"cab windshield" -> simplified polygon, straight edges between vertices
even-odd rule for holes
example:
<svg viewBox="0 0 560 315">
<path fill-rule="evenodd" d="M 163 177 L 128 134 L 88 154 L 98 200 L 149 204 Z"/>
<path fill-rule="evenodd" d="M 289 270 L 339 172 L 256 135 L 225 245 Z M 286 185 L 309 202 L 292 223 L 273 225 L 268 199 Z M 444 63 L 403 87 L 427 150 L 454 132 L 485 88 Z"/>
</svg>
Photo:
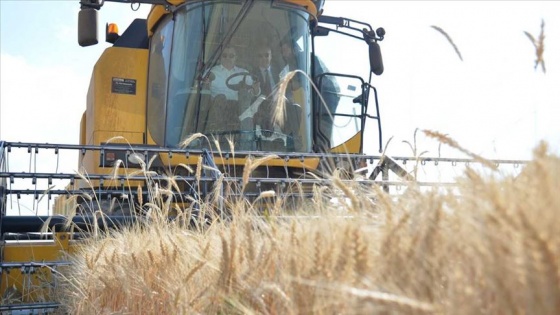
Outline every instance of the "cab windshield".
<svg viewBox="0 0 560 315">
<path fill-rule="evenodd" d="M 157 144 L 174 147 L 179 146 L 194 133 L 201 133 L 207 136 L 189 143 L 188 148 L 208 148 L 224 151 L 236 150 L 294 152 L 311 152 L 310 109 L 311 97 L 309 80 L 299 71 L 310 74 L 310 36 L 308 22 L 309 16 L 306 11 L 294 6 L 275 4 L 270 1 L 256 1 L 250 6 L 241 1 L 228 3 L 218 2 L 199 2 L 185 5 L 175 13 L 174 18 L 163 22 L 154 34 L 151 45 L 148 87 L 148 128 Z M 156 65 L 154 60 L 164 60 Z"/>
</svg>

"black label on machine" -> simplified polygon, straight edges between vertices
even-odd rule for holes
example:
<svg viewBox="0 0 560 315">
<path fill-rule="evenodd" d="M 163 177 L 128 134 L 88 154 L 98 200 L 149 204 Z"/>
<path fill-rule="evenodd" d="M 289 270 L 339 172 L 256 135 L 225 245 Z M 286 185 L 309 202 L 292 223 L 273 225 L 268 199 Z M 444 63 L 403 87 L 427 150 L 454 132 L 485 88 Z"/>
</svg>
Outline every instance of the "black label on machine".
<svg viewBox="0 0 560 315">
<path fill-rule="evenodd" d="M 113 93 L 124 94 L 135 95 L 136 93 L 136 80 L 132 79 L 119 78 L 113 77 L 112 79 L 112 83 L 111 92 Z"/>
</svg>

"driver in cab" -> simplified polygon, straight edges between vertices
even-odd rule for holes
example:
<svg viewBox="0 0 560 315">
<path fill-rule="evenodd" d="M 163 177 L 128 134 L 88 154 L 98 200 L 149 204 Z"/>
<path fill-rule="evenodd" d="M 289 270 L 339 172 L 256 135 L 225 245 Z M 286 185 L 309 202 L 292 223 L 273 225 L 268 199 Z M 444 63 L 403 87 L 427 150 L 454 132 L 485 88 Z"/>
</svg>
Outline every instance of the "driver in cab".
<svg viewBox="0 0 560 315">
<path fill-rule="evenodd" d="M 219 65 L 214 66 L 210 71 L 209 82 L 212 99 L 216 101 L 220 99 L 224 101 L 233 101 L 237 102 L 239 98 L 238 91 L 232 89 L 227 86 L 226 81 L 232 75 L 249 72 L 246 69 L 236 66 L 237 53 L 234 47 L 228 46 L 222 52 Z M 230 86 L 240 84 L 245 78 L 245 84 L 250 85 L 249 92 L 254 96 L 258 96 L 260 93 L 260 86 L 259 82 L 255 81 L 249 76 L 244 76 L 240 75 L 229 80 Z"/>
</svg>

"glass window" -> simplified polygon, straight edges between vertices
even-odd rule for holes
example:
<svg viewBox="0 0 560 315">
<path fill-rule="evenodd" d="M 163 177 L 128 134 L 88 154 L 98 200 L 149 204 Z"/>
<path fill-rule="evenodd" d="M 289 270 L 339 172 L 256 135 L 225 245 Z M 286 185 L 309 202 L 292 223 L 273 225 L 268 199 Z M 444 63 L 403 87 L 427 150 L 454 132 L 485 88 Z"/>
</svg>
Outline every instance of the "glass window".
<svg viewBox="0 0 560 315">
<path fill-rule="evenodd" d="M 167 99 L 167 79 L 169 75 L 171 47 L 173 31 L 173 21 L 169 19 L 162 23 L 162 24 L 154 34 L 151 41 L 150 52 L 148 84 L 147 115 L 147 121 L 149 133 L 156 143 L 162 144 L 164 139 L 165 125 L 165 106 Z"/>
<path fill-rule="evenodd" d="M 218 139 L 222 151 L 229 151 L 228 139 L 233 141 L 236 150 L 252 150 L 309 152 L 311 147 L 310 121 L 311 117 L 310 81 L 299 72 L 310 73 L 310 50 L 309 15 L 302 9 L 273 4 L 269 1 L 257 1 L 250 5 L 243 3 L 200 2 L 187 4 L 175 13 L 175 20 L 167 102 L 167 118 L 165 146 L 177 146 L 193 133 L 203 133 L 210 139 Z M 215 145 L 206 141 L 191 142 L 190 147 L 196 148 L 209 147 L 216 150 Z"/>
<path fill-rule="evenodd" d="M 362 116 L 363 106 L 360 101 L 363 92 L 362 88 L 365 83 L 360 79 L 352 77 L 330 75 L 325 75 L 320 78 L 322 95 L 325 102 L 319 110 L 320 118 L 319 124 L 321 133 L 329 139 L 329 143 L 331 148 L 342 144 L 352 138 L 362 130 Z"/>
</svg>

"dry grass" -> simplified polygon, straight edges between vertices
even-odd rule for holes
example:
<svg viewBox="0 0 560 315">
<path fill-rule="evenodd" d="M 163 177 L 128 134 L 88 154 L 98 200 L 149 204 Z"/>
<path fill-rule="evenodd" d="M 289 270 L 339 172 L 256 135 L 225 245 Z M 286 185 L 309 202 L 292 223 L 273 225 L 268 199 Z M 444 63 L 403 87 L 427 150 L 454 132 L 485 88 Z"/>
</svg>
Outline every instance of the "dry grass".
<svg viewBox="0 0 560 315">
<path fill-rule="evenodd" d="M 533 45 L 535 49 L 535 53 L 536 57 L 534 67 L 536 71 L 540 63 L 543 73 L 546 73 L 545 61 L 543 56 L 544 52 L 544 41 L 545 37 L 544 30 L 545 23 L 543 18 L 541 21 L 541 29 L 538 38 L 536 38 L 530 33 L 526 31 L 524 31 L 525 36 L 526 35 Z"/>
<path fill-rule="evenodd" d="M 463 61 L 463 58 L 457 46 L 453 41 L 451 37 L 440 27 L 433 25 L 431 27 L 443 35 L 452 46 L 454 49 L 460 60 Z"/>
<path fill-rule="evenodd" d="M 301 212 L 318 215 L 291 219 L 255 218 L 248 203 L 235 205 L 243 210 L 229 222 L 216 222 L 203 231 L 195 231 L 161 220 L 150 226 L 140 226 L 88 242 L 80 250 L 62 293 L 69 313 L 82 314 L 351 314 L 560 314 L 560 240 L 557 233 L 560 220 L 560 158 L 548 154 L 544 144 L 535 150 L 534 158 L 519 176 L 500 179 L 487 178 L 469 169 L 460 181 L 459 195 L 422 191 L 411 185 L 399 199 L 389 197 L 380 189 L 372 189 L 366 193 L 333 180 L 337 193 L 350 201 L 337 206 L 320 197 L 313 198 L 314 204 Z M 324 194 L 324 189 L 317 189 L 318 195 Z"/>
</svg>

